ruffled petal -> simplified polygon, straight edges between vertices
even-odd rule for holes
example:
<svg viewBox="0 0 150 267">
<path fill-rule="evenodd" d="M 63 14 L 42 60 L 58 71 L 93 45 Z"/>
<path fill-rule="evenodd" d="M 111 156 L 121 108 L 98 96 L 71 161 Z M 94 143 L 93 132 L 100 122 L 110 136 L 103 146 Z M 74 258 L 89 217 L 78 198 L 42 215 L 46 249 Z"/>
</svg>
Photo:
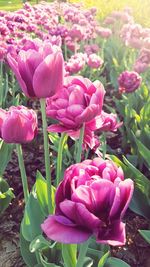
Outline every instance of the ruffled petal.
<svg viewBox="0 0 150 267">
<path fill-rule="evenodd" d="M 50 239 L 54 240 L 58 242 L 69 244 L 76 244 L 84 242 L 91 236 L 91 232 L 84 229 L 84 227 L 80 227 L 74 224 L 68 219 L 62 216 L 60 216 L 52 215 L 48 217 L 41 226 L 41 227 L 43 231 L 47 236 Z"/>
<path fill-rule="evenodd" d="M 100 229 L 97 235 L 97 237 L 96 242 L 106 244 L 108 244 L 112 246 L 119 246 L 124 245 L 126 241 L 125 230 L 125 224 L 119 221 L 115 221 L 109 226 L 104 227 Z"/>
<path fill-rule="evenodd" d="M 81 203 L 74 202 L 69 200 L 64 200 L 64 201 L 60 203 L 60 207 L 61 211 L 65 214 L 65 216 L 74 222 L 78 225 L 82 226 L 90 230 L 91 232 L 91 234 L 94 230 L 94 229 L 99 227 L 101 223 L 101 221 L 93 214 L 86 208 L 86 206 Z"/>
</svg>

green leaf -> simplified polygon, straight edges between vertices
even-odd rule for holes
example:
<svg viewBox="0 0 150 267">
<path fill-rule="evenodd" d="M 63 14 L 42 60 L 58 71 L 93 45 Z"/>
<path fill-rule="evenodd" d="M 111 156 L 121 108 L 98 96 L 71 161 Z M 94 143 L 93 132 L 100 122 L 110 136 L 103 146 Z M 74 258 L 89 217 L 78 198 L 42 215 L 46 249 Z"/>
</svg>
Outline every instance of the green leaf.
<svg viewBox="0 0 150 267">
<path fill-rule="evenodd" d="M 139 230 L 140 233 L 146 241 L 150 244 L 150 230 Z"/>
<path fill-rule="evenodd" d="M 36 188 L 37 198 L 39 202 L 41 208 L 45 216 L 48 216 L 49 212 L 48 211 L 48 203 L 47 190 L 47 186 L 46 181 L 42 175 L 39 171 L 37 171 L 36 178 Z M 51 187 L 52 191 L 52 205 L 54 211 L 55 203 L 55 192 L 56 190 L 54 186 Z"/>
<path fill-rule="evenodd" d="M 135 183 L 137 188 L 149 199 L 150 197 L 150 181 L 137 169 L 123 156 L 124 163 L 125 163 L 128 168 L 128 170 L 131 176 L 129 177 L 133 179 Z"/>
<path fill-rule="evenodd" d="M 97 257 L 99 259 L 102 257 L 103 253 L 102 251 L 91 248 L 88 248 L 88 251 L 87 255 L 90 256 L 94 256 L 95 259 Z"/>
<path fill-rule="evenodd" d="M 76 263 L 77 259 L 76 261 L 77 249 L 77 245 L 75 244 L 62 244 L 62 254 L 65 265 L 65 267 L 75 267 L 76 265 Z"/>
<path fill-rule="evenodd" d="M 45 217 L 37 199 L 37 198 L 34 188 L 33 190 L 30 194 L 27 204 L 25 208 L 24 216 L 21 225 L 22 233 L 24 237 L 27 241 L 31 241 L 35 238 L 42 233 L 41 226 L 41 225 L 43 222 Z"/>
<path fill-rule="evenodd" d="M 146 218 L 146 219 L 150 219 L 150 205 L 145 195 L 137 188 L 136 189 L 135 187 L 134 192 L 131 202 L 129 206 L 132 211 Z"/>
<path fill-rule="evenodd" d="M 29 242 L 26 240 L 25 239 L 23 236 L 22 231 L 20 233 L 20 246 L 21 254 L 23 258 L 24 261 L 28 267 L 32 267 L 37 265 L 37 262 L 35 254 L 30 252 L 29 248 L 30 242 Z"/>
<path fill-rule="evenodd" d="M 14 197 L 14 195 L 11 188 L 10 189 L 8 184 L 4 179 L 0 177 L 0 215 L 9 205 L 9 204 Z"/>
<path fill-rule="evenodd" d="M 150 150 L 141 142 L 135 137 L 135 134 L 134 137 L 136 143 L 138 147 L 139 152 L 144 159 L 150 168 Z"/>
<path fill-rule="evenodd" d="M 91 258 L 87 257 L 85 257 L 84 260 L 83 267 L 92 267 L 93 265 L 93 260 Z"/>
<path fill-rule="evenodd" d="M 46 261 L 43 257 L 41 253 L 40 254 L 40 259 L 44 267 L 61 267 L 61 266 L 54 263 L 50 263 Z"/>
<path fill-rule="evenodd" d="M 12 150 L 13 152 L 14 145 L 10 144 L 7 144 L 3 141 L 1 141 L 0 144 L 0 160 L 1 158 L 0 165 L 0 174 L 1 176 L 4 172 L 7 165 L 11 158 Z"/>
<path fill-rule="evenodd" d="M 106 262 L 108 257 L 109 257 L 110 253 L 110 251 L 107 252 L 103 255 L 99 261 L 98 266 L 96 267 L 104 267 L 104 266 Z"/>
<path fill-rule="evenodd" d="M 51 243 L 51 242 L 46 240 L 42 235 L 40 235 L 36 237 L 30 244 L 29 248 L 31 253 L 34 253 L 36 250 L 45 248 L 50 247 L 48 248 L 53 248 L 56 244 L 56 242 Z"/>
<path fill-rule="evenodd" d="M 123 167 L 121 168 L 125 171 L 127 171 L 127 167 L 126 166 L 119 158 L 114 155 L 109 155 L 110 159 L 114 161 L 117 165 L 118 166 Z"/>
<path fill-rule="evenodd" d="M 117 258 L 111 257 L 109 259 L 108 257 L 107 263 L 106 261 L 105 267 L 132 267 L 129 265 L 125 262 Z"/>
<path fill-rule="evenodd" d="M 149 213 L 150 207 L 150 197 L 149 199 L 150 193 L 150 181 L 137 169 L 124 157 L 123 156 L 124 162 L 123 164 L 116 156 L 112 155 L 110 157 L 117 165 L 122 167 L 124 171 L 126 177 L 129 177 L 134 180 L 135 184 L 135 187 L 133 196 L 129 207 L 130 207 L 131 210 L 140 215 L 145 217 L 146 218 L 150 219 L 150 211 Z"/>
</svg>

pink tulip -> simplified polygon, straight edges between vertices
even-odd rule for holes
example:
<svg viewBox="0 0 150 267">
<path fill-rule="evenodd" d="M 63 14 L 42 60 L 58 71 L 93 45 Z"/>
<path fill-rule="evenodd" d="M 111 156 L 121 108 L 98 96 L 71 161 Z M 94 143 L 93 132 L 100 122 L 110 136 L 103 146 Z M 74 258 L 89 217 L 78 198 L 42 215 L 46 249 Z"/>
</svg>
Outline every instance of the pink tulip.
<svg viewBox="0 0 150 267">
<path fill-rule="evenodd" d="M 125 71 L 121 73 L 118 79 L 119 87 L 119 91 L 122 92 L 130 93 L 136 90 L 140 85 L 142 80 L 141 76 L 137 73 L 133 71 Z"/>
<path fill-rule="evenodd" d="M 133 67 L 135 72 L 140 73 L 145 72 L 150 66 L 150 49 L 142 48 L 140 51 L 139 55 Z"/>
<path fill-rule="evenodd" d="M 61 89 L 63 82 L 63 57 L 61 52 L 54 46 L 45 42 L 43 45 L 37 46 L 37 42 L 33 45 L 32 41 L 29 45 L 29 49 L 25 50 L 21 50 L 15 59 L 11 54 L 8 54 L 7 59 L 10 66 L 15 74 L 20 85 L 24 93 L 28 97 L 34 97 L 43 98 L 50 97 L 57 93 Z M 32 47 L 31 45 L 32 42 Z"/>
<path fill-rule="evenodd" d="M 109 114 L 103 111 L 102 111 L 100 116 L 96 117 L 95 120 L 96 121 L 97 119 L 97 127 L 96 125 L 95 130 L 102 131 L 108 131 L 115 132 L 122 124 L 122 122 L 118 123 L 117 120 L 117 115 L 112 113 Z M 90 127 L 90 122 L 89 124 L 89 129 Z"/>
<path fill-rule="evenodd" d="M 65 68 L 66 72 L 67 72 L 71 75 L 80 71 L 83 69 L 86 63 L 87 58 L 86 54 L 81 53 L 77 53 L 73 55 L 72 55 L 70 59 L 67 61 L 69 62 L 65 62 Z"/>
<path fill-rule="evenodd" d="M 55 119 L 59 121 L 59 124 L 53 125 L 48 127 L 48 131 L 51 131 L 51 127 L 57 131 L 61 132 L 75 131 L 80 129 L 84 123 L 88 122 L 94 118 L 101 113 L 103 103 L 103 99 L 105 91 L 103 85 L 98 81 L 92 82 L 86 78 L 80 77 L 81 76 L 74 77 L 76 76 L 71 76 L 66 78 L 66 83 L 64 87 L 60 92 L 59 95 L 53 97 L 47 100 L 47 116 Z"/>
<path fill-rule="evenodd" d="M 7 143 L 25 143 L 29 142 L 33 140 L 37 132 L 37 117 L 36 113 L 32 110 L 30 110 L 23 106 L 17 106 L 19 107 L 11 106 L 8 111 L 6 111 L 2 109 L 0 109 L 0 137 Z"/>
<path fill-rule="evenodd" d="M 99 52 L 100 48 L 97 44 L 94 44 L 90 45 L 85 45 L 84 48 L 85 53 L 88 55 Z"/>
<path fill-rule="evenodd" d="M 80 25 L 74 24 L 72 27 L 72 28 L 69 33 L 69 35 L 73 38 L 77 40 L 82 40 L 84 35 L 84 30 Z"/>
<path fill-rule="evenodd" d="M 87 63 L 89 67 L 93 68 L 97 68 L 96 69 L 101 67 L 102 66 L 104 61 L 103 62 L 102 58 L 97 55 L 93 53 L 94 54 L 90 54 L 88 57 Z"/>
<path fill-rule="evenodd" d="M 65 171 L 64 179 L 60 184 L 56 192 L 55 202 L 56 204 L 55 214 L 48 217 L 41 226 L 43 231 L 49 239 L 64 243 L 81 243 L 86 241 L 90 236 L 95 235 L 97 242 L 116 246 L 124 245 L 126 240 L 125 235 L 125 224 L 121 221 L 127 209 L 133 193 L 133 181 L 129 179 L 124 180 L 124 175 L 121 167 L 117 167 L 112 161 L 103 159 L 99 157 L 92 160 L 86 160 L 80 163 L 72 165 Z"/>
<path fill-rule="evenodd" d="M 112 33 L 111 29 L 108 28 L 98 27 L 96 29 L 97 34 L 103 38 L 109 38 L 112 34 Z"/>
</svg>

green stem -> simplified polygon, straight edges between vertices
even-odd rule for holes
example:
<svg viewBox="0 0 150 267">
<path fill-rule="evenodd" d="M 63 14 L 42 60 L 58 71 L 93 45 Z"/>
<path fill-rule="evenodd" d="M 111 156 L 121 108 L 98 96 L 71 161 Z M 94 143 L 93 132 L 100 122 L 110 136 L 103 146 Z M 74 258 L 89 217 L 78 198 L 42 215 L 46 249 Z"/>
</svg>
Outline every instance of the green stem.
<svg viewBox="0 0 150 267">
<path fill-rule="evenodd" d="M 79 254 L 77 262 L 76 267 L 83 267 L 83 265 L 87 251 L 90 241 L 90 237 L 86 242 L 81 244 L 80 247 Z"/>
<path fill-rule="evenodd" d="M 25 204 L 26 204 L 29 196 L 28 184 L 27 179 L 25 168 L 23 157 L 22 147 L 21 144 L 16 144 L 17 153 L 18 155 L 19 167 L 20 169 L 22 182 L 24 195 L 25 200 Z"/>
<path fill-rule="evenodd" d="M 62 158 L 63 148 L 66 141 L 66 133 L 63 133 L 61 136 L 59 143 L 58 151 L 57 162 L 57 168 L 56 181 L 56 185 L 57 187 L 59 183 L 61 178 L 62 164 Z"/>
<path fill-rule="evenodd" d="M 67 54 L 67 50 L 66 41 L 64 44 L 64 53 L 65 59 L 67 62 L 68 57 Z"/>
<path fill-rule="evenodd" d="M 82 128 L 80 130 L 80 135 L 78 143 L 78 148 L 76 158 L 76 163 L 79 163 L 81 161 L 82 147 L 82 146 L 84 135 L 85 124 L 83 124 Z"/>
<path fill-rule="evenodd" d="M 103 155 L 103 159 L 105 159 L 107 147 L 105 146 L 107 146 L 106 141 L 106 134 L 104 131 L 102 134 L 102 148 L 103 152 L 102 150 Z"/>
<path fill-rule="evenodd" d="M 42 118 L 43 130 L 44 142 L 44 146 L 45 162 L 46 173 L 47 189 L 48 205 L 48 209 L 50 214 L 52 214 L 52 199 L 51 194 L 52 196 L 51 181 L 51 175 L 50 164 L 49 147 L 48 138 L 47 129 L 46 112 L 46 103 L 44 98 L 40 99 L 41 108 Z"/>
</svg>

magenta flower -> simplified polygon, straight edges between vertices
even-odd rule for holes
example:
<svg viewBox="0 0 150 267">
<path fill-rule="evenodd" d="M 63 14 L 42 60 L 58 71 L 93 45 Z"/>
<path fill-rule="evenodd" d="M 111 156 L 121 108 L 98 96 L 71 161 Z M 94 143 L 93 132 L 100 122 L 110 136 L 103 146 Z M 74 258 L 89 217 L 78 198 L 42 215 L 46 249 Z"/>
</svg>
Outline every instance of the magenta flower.
<svg viewBox="0 0 150 267">
<path fill-rule="evenodd" d="M 18 53 L 17 57 L 13 58 L 9 53 L 7 59 L 9 64 L 15 74 L 18 81 L 24 93 L 27 97 L 34 97 L 43 98 L 50 97 L 57 93 L 61 88 L 63 84 L 63 58 L 62 54 L 56 46 L 53 47 L 52 45 L 45 42 L 43 45 L 38 46 L 37 41 L 34 46 L 32 41 L 27 48 L 26 46 L 27 51 L 22 50 Z"/>
<path fill-rule="evenodd" d="M 122 124 L 122 122 L 118 122 L 117 119 L 117 115 L 112 113 L 109 114 L 103 111 L 102 110 L 101 115 L 100 115 L 95 118 L 95 123 L 94 121 L 88 124 L 88 127 L 92 129 L 92 130 L 107 131 L 115 132 Z"/>
<path fill-rule="evenodd" d="M 96 69 L 101 67 L 102 66 L 104 62 L 101 57 L 96 54 L 92 53 L 94 54 L 90 54 L 88 57 L 87 63 L 89 67 L 93 68 L 97 68 Z"/>
<path fill-rule="evenodd" d="M 23 106 L 11 106 L 8 111 L 6 111 L 2 109 L 0 109 L 0 137 L 7 143 L 25 143 L 29 142 L 33 140 L 37 132 L 37 116 L 35 112 L 32 109 L 30 110 Z"/>
<path fill-rule="evenodd" d="M 127 209 L 133 193 L 133 181 L 129 179 L 124 180 L 124 175 L 121 167 L 117 167 L 112 161 L 103 159 L 99 157 L 92 160 L 86 160 L 80 163 L 70 166 L 65 172 L 63 180 L 58 187 L 55 198 L 56 204 L 55 214 L 48 217 L 41 226 L 43 231 L 49 239 L 64 243 L 81 243 L 87 240 L 90 236 L 95 235 L 96 237 L 96 241 L 100 243 L 109 244 L 114 246 L 123 245 L 125 242 L 125 224 L 121 221 Z"/>
<path fill-rule="evenodd" d="M 121 73 L 118 79 L 119 87 L 119 91 L 122 92 L 130 93 L 134 91 L 138 88 L 139 88 L 140 85 L 142 80 L 141 76 L 137 73 L 133 71 L 125 71 Z"/>
<path fill-rule="evenodd" d="M 76 131 L 82 127 L 83 123 L 89 122 L 91 120 L 101 113 L 103 103 L 103 99 L 105 91 L 103 85 L 97 81 L 93 83 L 89 80 L 87 78 L 70 76 L 71 77 L 66 78 L 66 84 L 60 92 L 58 97 L 58 95 L 48 99 L 47 102 L 47 107 L 46 111 L 48 116 L 55 119 L 59 121 L 59 124 L 53 125 L 48 127 L 48 131 L 51 131 L 51 128 L 55 129 L 55 131 L 60 132 L 67 132 L 70 130 Z"/>
<path fill-rule="evenodd" d="M 71 57 L 68 61 L 69 62 L 65 62 L 65 68 L 66 72 L 70 73 L 70 75 L 71 75 L 80 71 L 83 69 L 86 63 L 87 58 L 86 54 L 81 53 L 77 53 L 72 56 Z"/>
<path fill-rule="evenodd" d="M 96 28 L 96 33 L 103 38 L 109 38 L 112 34 L 112 33 L 111 29 L 107 28 L 99 27 Z"/>
<path fill-rule="evenodd" d="M 77 24 L 74 24 L 71 29 L 69 33 L 69 35 L 73 38 L 77 40 L 82 40 L 84 36 L 84 28 Z"/>
</svg>

